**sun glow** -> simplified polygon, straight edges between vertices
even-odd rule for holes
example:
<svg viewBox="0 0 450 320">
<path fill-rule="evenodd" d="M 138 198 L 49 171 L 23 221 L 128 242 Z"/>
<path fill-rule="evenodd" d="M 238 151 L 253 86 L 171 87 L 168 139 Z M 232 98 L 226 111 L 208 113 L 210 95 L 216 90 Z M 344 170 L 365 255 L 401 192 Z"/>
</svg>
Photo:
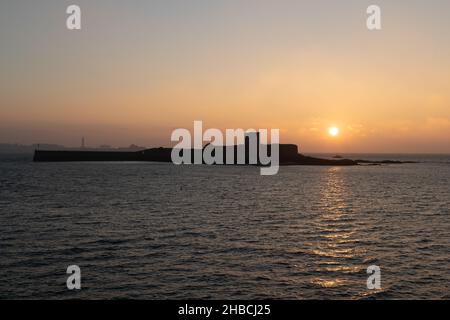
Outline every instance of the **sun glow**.
<svg viewBox="0 0 450 320">
<path fill-rule="evenodd" d="M 328 130 L 329 135 L 333 137 L 334 137 L 338 136 L 340 131 L 339 128 L 335 127 L 330 127 Z"/>
</svg>

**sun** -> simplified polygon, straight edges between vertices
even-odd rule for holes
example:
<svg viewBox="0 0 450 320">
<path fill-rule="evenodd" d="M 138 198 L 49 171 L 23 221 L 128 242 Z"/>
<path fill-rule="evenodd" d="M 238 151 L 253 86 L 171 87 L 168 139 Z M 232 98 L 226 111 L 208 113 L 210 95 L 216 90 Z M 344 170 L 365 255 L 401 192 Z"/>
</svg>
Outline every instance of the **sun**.
<svg viewBox="0 0 450 320">
<path fill-rule="evenodd" d="M 333 137 L 334 137 L 338 136 L 340 131 L 339 128 L 335 127 L 330 127 L 328 130 L 328 134 Z"/>
</svg>

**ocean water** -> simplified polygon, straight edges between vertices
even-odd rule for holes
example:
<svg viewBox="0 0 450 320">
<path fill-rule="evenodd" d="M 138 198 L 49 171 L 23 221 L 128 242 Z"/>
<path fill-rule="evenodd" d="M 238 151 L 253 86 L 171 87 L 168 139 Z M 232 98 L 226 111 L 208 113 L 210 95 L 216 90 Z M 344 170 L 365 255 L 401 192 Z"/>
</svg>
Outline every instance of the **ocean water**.
<svg viewBox="0 0 450 320">
<path fill-rule="evenodd" d="M 282 167 L 277 176 L 260 176 L 256 167 L 182 166 L 153 163 L 32 163 L 29 156 L 1 156 L 0 161 L 0 298 L 51 299 L 104 299 L 121 298 L 144 299 L 386 299 L 450 299 L 450 156 L 399 156 L 398 158 L 424 161 L 416 164 L 344 167 Z M 82 290 L 69 291 L 66 287 L 68 265 L 78 265 L 81 269 Z M 381 290 L 367 290 L 367 268 L 370 264 L 381 267 Z M 392 159 L 392 156 L 371 155 L 371 157 Z"/>
</svg>

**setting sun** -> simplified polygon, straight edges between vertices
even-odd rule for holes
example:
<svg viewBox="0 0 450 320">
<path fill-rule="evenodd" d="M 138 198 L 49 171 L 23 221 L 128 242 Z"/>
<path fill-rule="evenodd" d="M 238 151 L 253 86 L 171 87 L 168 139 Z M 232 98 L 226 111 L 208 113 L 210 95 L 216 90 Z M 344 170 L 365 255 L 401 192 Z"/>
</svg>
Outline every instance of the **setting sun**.
<svg viewBox="0 0 450 320">
<path fill-rule="evenodd" d="M 339 130 L 337 127 L 330 127 L 328 130 L 329 135 L 335 137 L 339 134 L 340 131 Z"/>
</svg>

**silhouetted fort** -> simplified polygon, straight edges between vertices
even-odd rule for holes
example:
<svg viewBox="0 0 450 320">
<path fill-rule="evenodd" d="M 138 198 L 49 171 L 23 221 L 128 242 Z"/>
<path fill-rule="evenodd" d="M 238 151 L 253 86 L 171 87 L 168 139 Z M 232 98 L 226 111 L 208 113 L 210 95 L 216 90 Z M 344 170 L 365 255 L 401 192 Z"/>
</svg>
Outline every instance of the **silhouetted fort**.
<svg viewBox="0 0 450 320">
<path fill-rule="evenodd" d="M 171 156 L 172 152 L 172 148 L 164 148 L 160 147 L 137 151 L 57 151 L 35 150 L 34 157 L 34 162 L 58 162 L 81 161 L 142 161 L 165 162 L 172 162 Z M 291 144 L 279 144 L 279 165 L 338 165 L 343 166 L 358 165 L 356 161 L 345 159 L 334 160 L 317 158 L 306 156 L 299 154 L 297 145 Z M 237 164 L 238 145 L 232 146 L 222 146 L 225 160 L 228 153 L 234 153 L 234 160 Z M 244 147 L 245 149 L 245 164 L 250 165 L 249 153 L 250 143 L 249 135 L 246 135 Z M 202 150 L 191 149 L 191 162 L 194 163 L 194 153 Z M 269 156 L 272 149 L 270 143 L 267 147 Z M 259 149 L 259 136 L 257 133 L 257 145 Z M 179 149 L 181 154 L 185 149 Z M 260 164 L 259 158 L 256 164 Z"/>
</svg>

